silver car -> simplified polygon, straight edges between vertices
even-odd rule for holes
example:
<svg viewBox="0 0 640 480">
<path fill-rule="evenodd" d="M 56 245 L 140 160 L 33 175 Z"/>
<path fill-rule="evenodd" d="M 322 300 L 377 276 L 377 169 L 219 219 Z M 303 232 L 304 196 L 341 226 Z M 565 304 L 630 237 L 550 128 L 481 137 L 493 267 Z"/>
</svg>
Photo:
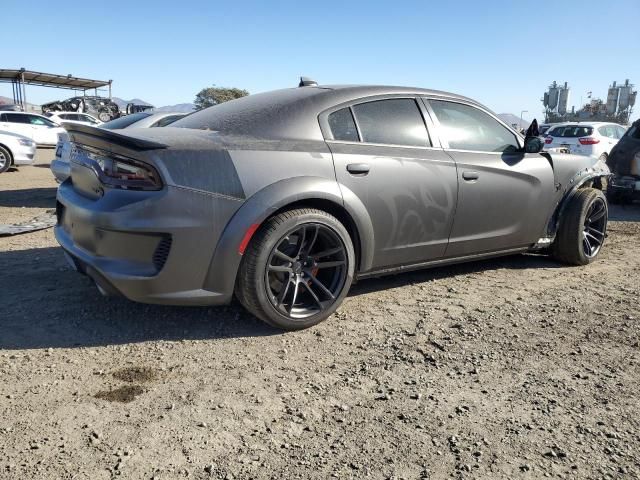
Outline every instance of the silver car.
<svg viewBox="0 0 640 480">
<path fill-rule="evenodd" d="M 187 115 L 186 113 L 170 112 L 160 112 L 156 113 L 146 112 L 140 112 L 124 116 L 99 125 L 100 128 L 111 130 L 134 128 L 147 128 L 164 127 Z M 52 172 L 56 180 L 60 183 L 66 180 L 70 174 L 70 168 L 69 159 L 71 148 L 69 141 L 69 136 L 66 132 L 58 134 L 58 141 L 56 147 L 55 157 L 50 166 Z"/>
<path fill-rule="evenodd" d="M 609 171 L 584 156 L 541 153 L 543 142 L 532 133 L 524 139 L 478 102 L 455 94 L 414 88 L 366 86 L 316 86 L 303 81 L 301 87 L 248 96 L 194 113 L 165 128 L 112 131 L 82 126 L 71 127 L 71 180 L 58 188 L 56 237 L 74 268 L 90 276 L 103 293 L 121 295 L 133 301 L 178 305 L 218 305 L 230 302 L 234 294 L 249 311 L 270 324 L 287 329 L 307 328 L 329 317 L 339 307 L 354 279 L 530 251 L 546 252 L 565 264 L 584 265 L 598 257 L 606 234 L 608 207 L 601 189 Z"/>
<path fill-rule="evenodd" d="M 28 165 L 32 164 L 35 160 L 36 148 L 36 143 L 31 139 L 22 135 L 10 132 L 0 131 L 0 173 L 7 171 L 11 166 Z"/>
</svg>

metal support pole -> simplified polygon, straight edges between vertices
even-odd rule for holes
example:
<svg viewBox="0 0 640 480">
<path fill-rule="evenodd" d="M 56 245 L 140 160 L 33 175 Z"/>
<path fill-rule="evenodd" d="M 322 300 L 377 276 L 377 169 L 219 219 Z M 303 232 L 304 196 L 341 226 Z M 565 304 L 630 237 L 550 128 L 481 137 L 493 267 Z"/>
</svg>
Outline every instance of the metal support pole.
<svg viewBox="0 0 640 480">
<path fill-rule="evenodd" d="M 112 80 L 109 80 L 109 99 L 113 98 L 112 97 Z"/>
<path fill-rule="evenodd" d="M 26 87 L 24 79 L 24 72 L 22 72 L 21 77 L 22 86 L 23 92 L 23 111 L 27 111 L 26 89 Z"/>
</svg>

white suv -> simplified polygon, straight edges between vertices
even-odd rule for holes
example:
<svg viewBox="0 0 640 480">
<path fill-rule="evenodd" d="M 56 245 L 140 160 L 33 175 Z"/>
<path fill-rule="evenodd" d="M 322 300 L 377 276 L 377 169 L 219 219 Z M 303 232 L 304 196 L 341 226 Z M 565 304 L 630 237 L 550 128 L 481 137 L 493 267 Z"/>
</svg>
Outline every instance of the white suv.
<svg viewBox="0 0 640 480">
<path fill-rule="evenodd" d="M 39 146 L 55 146 L 58 140 L 58 134 L 66 131 L 56 123 L 49 119 L 41 115 L 22 112 L 0 112 L 0 131 L 10 132 L 22 135 L 32 140 Z"/>
<path fill-rule="evenodd" d="M 49 112 L 45 114 L 50 120 L 58 123 L 62 123 L 64 122 L 68 123 L 81 124 L 93 126 L 98 126 L 103 123 L 94 117 L 90 115 L 85 113 L 71 112 Z"/>
<path fill-rule="evenodd" d="M 618 124 L 601 122 L 568 122 L 553 126 L 545 133 L 545 143 L 544 150 L 549 151 L 566 151 L 573 154 L 592 156 L 601 160 L 605 161 L 613 148 L 624 134 L 626 129 Z"/>
</svg>

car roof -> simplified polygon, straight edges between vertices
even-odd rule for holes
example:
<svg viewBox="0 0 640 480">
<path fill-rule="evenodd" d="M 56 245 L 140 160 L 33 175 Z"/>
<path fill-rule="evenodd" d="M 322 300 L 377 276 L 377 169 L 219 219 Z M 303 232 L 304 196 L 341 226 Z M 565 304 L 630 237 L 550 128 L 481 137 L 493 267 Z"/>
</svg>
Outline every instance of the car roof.
<svg viewBox="0 0 640 480">
<path fill-rule="evenodd" d="M 444 91 L 410 87 L 365 85 L 320 85 L 289 88 L 254 94 L 210 107 L 190 114 L 176 122 L 175 127 L 202 129 L 272 139 L 300 139 L 324 141 L 318 122 L 318 115 L 331 108 L 356 101 L 378 96 L 395 95 L 428 96 L 445 99 L 462 101 L 489 110 L 478 102 L 470 98 Z"/>
</svg>

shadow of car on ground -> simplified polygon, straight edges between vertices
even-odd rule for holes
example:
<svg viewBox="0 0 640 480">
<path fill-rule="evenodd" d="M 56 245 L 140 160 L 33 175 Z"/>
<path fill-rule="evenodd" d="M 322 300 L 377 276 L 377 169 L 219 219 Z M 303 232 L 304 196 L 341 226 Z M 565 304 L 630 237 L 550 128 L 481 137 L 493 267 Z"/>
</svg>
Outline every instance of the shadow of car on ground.
<svg viewBox="0 0 640 480">
<path fill-rule="evenodd" d="M 116 297 L 103 297 L 89 278 L 71 270 L 64 259 L 61 248 L 52 247 L 0 252 L 0 271 L 4 272 L 2 316 L 0 316 L 0 349 L 68 348 L 113 345 L 150 341 L 172 341 L 262 336 L 285 333 L 268 326 L 251 315 L 235 301 L 232 305 L 217 307 L 180 307 L 140 304 Z M 351 297 L 427 281 L 488 270 L 506 269 L 554 268 L 560 265 L 541 255 L 520 255 L 394 275 L 364 280 L 353 286 L 349 294 Z"/>
</svg>

